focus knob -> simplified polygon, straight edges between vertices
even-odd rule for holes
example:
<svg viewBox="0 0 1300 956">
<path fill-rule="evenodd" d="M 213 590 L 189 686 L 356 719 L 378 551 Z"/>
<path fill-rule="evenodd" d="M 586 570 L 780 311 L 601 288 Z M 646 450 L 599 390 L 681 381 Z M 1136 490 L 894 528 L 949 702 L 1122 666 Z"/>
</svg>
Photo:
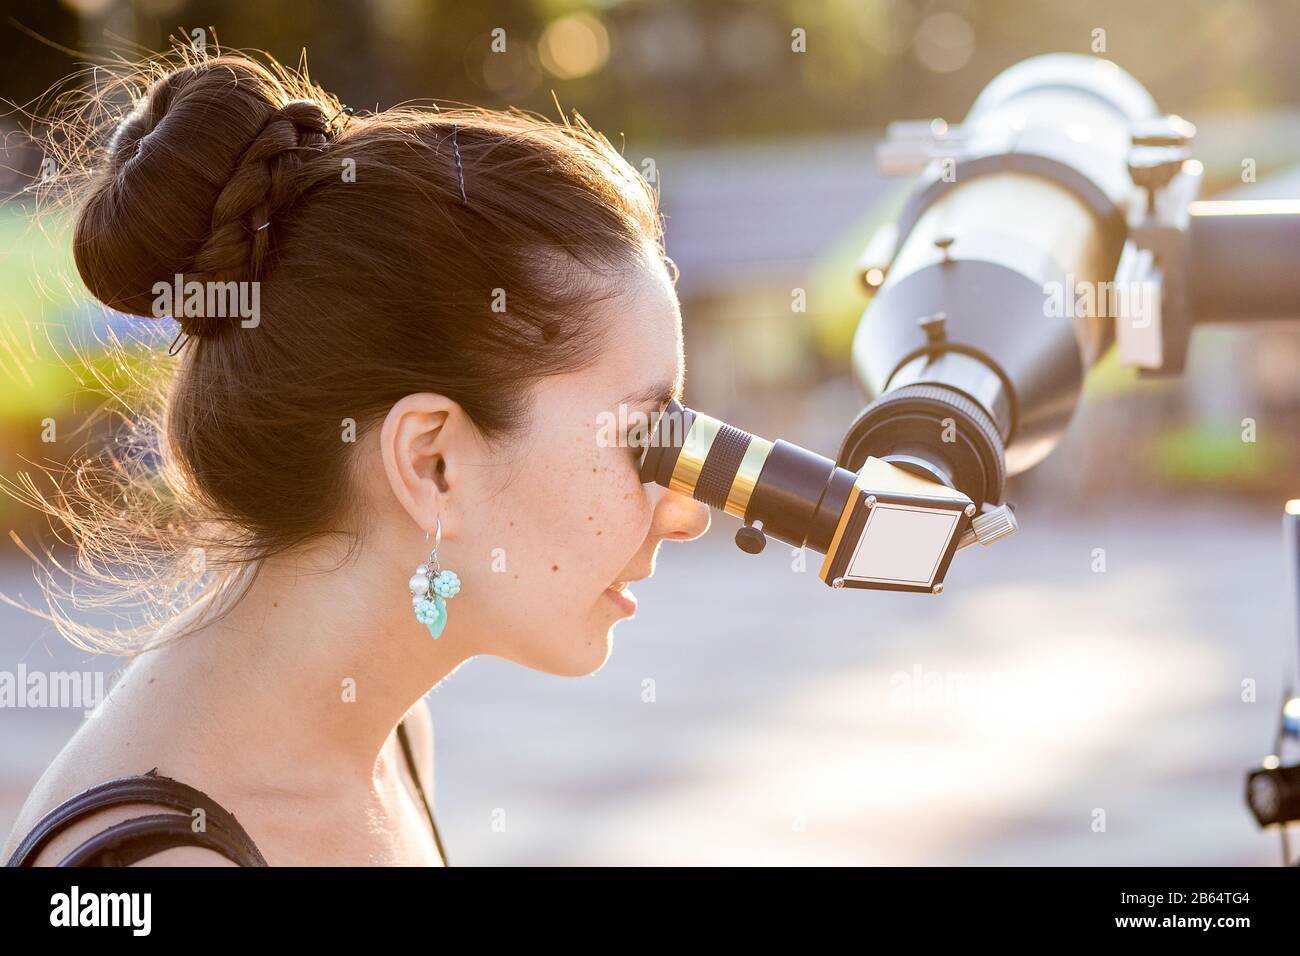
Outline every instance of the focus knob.
<svg viewBox="0 0 1300 956">
<path fill-rule="evenodd" d="M 977 541 L 982 545 L 987 546 L 1000 539 L 1016 532 L 1018 527 L 1012 507 L 1008 504 L 1004 504 L 973 517 L 971 524 L 971 528 Z"/>
<path fill-rule="evenodd" d="M 766 544 L 766 537 L 762 530 L 751 525 L 745 525 L 736 532 L 735 539 L 737 546 L 743 551 L 750 554 L 758 554 L 763 550 Z"/>
</svg>

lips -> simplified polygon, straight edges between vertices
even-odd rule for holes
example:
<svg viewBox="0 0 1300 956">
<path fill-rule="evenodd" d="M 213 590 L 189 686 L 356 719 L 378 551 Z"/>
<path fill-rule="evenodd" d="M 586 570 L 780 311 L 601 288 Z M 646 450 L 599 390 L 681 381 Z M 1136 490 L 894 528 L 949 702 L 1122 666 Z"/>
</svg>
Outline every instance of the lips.
<svg viewBox="0 0 1300 956">
<path fill-rule="evenodd" d="M 628 588 L 629 584 L 639 579 L 631 579 L 623 581 L 616 582 L 606 589 L 605 594 L 619 606 L 626 616 L 631 616 L 636 612 L 637 602 L 635 595 Z"/>
</svg>

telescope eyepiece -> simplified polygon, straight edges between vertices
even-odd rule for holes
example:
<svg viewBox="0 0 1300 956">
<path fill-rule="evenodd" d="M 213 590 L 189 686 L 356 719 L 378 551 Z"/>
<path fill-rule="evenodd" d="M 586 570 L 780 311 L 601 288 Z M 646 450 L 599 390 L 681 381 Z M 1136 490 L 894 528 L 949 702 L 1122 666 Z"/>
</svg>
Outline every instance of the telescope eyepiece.
<svg viewBox="0 0 1300 956">
<path fill-rule="evenodd" d="M 769 537 L 826 555 L 818 576 L 831 586 L 939 593 L 951 557 L 969 536 L 977 510 L 971 499 L 945 477 L 951 473 L 963 474 L 968 461 L 954 456 L 950 463 L 919 443 L 909 446 L 914 455 L 898 454 L 895 461 L 869 458 L 860 470 L 850 470 L 821 455 L 784 440 L 770 441 L 670 400 L 649 428 L 640 462 L 640 477 L 740 518 L 745 523 L 736 536 L 737 546 L 751 555 L 761 553 Z"/>
</svg>

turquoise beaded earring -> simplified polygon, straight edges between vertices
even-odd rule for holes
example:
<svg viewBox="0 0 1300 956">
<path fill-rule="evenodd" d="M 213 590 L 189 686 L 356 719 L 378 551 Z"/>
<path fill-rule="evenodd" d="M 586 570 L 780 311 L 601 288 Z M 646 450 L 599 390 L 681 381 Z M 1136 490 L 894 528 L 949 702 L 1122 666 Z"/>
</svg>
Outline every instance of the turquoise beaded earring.
<svg viewBox="0 0 1300 956">
<path fill-rule="evenodd" d="M 454 571 L 441 569 L 437 554 L 441 541 L 441 521 L 439 516 L 437 522 L 433 548 L 426 563 L 420 565 L 408 582 L 416 619 L 427 627 L 433 639 L 438 639 L 446 626 L 447 614 L 445 602 L 460 591 L 460 579 Z M 429 538 L 426 531 L 426 544 Z"/>
</svg>

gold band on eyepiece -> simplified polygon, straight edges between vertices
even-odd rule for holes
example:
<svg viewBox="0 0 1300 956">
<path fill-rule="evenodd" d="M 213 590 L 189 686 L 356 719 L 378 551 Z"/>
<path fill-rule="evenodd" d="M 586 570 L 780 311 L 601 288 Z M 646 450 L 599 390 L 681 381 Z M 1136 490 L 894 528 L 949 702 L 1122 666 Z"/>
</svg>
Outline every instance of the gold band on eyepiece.
<svg viewBox="0 0 1300 956">
<path fill-rule="evenodd" d="M 688 496 L 693 497 L 705 461 L 713 443 L 723 423 L 709 416 L 696 412 L 689 429 L 684 439 L 669 482 L 669 489 Z"/>
<path fill-rule="evenodd" d="M 760 474 L 773 446 L 772 442 L 757 436 L 752 436 L 729 490 L 724 511 L 743 520 Z"/>
</svg>

